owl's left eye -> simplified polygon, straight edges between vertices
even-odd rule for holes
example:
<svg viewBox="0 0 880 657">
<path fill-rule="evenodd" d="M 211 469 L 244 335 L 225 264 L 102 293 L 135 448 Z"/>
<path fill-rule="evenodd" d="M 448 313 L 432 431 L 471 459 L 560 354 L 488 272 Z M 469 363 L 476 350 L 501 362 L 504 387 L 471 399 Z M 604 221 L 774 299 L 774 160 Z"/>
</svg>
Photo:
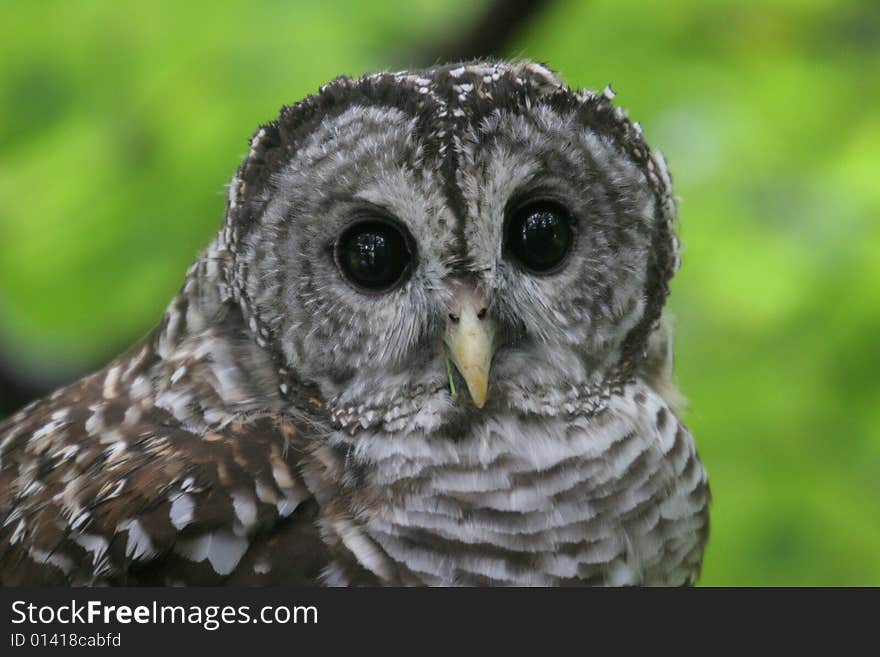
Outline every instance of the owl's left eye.
<svg viewBox="0 0 880 657">
<path fill-rule="evenodd" d="M 399 227 L 389 222 L 378 220 L 369 220 L 355 224 L 343 232 L 336 245 L 336 262 L 344 277 L 361 290 L 369 292 L 387 292 L 401 282 L 409 268 L 412 258 L 408 240 Z"/>
<path fill-rule="evenodd" d="M 535 274 L 549 274 L 557 271 L 563 263 L 570 250 L 573 240 L 572 222 L 567 211 L 556 203 L 539 201 L 522 206 L 512 213 L 506 225 L 505 244 L 507 250 L 529 272 Z"/>
</svg>

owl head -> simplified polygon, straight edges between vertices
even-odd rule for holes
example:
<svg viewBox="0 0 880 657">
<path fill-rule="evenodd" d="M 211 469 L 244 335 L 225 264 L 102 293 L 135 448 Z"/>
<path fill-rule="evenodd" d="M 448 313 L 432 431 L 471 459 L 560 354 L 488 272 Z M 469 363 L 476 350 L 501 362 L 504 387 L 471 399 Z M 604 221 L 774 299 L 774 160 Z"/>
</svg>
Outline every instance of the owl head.
<svg viewBox="0 0 880 657">
<path fill-rule="evenodd" d="M 539 63 L 475 63 L 441 66 L 418 72 L 382 73 L 356 79 L 338 78 L 255 132 L 250 151 L 231 183 L 222 242 L 227 253 L 224 277 L 254 339 L 300 378 L 315 385 L 341 424 L 434 428 L 461 418 L 506 409 L 538 414 L 566 399 L 579 400 L 636 368 L 657 323 L 677 264 L 672 188 L 662 158 L 647 147 L 638 125 L 612 104 L 612 92 L 573 91 Z"/>
</svg>

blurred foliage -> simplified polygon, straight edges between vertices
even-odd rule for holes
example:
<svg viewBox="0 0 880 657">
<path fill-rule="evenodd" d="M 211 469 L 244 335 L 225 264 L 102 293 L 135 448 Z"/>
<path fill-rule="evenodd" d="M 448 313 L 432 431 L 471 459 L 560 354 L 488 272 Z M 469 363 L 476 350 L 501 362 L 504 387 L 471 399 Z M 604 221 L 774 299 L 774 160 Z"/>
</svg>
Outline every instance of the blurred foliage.
<svg viewBox="0 0 880 657">
<path fill-rule="evenodd" d="M 709 470 L 714 496 L 712 533 L 702 583 L 727 585 L 880 584 L 880 221 L 880 2 L 701 0 L 633 2 L 586 0 L 557 2 L 533 22 L 506 54 L 547 61 L 573 85 L 601 88 L 609 82 L 672 167 L 681 204 L 684 265 L 673 286 L 672 306 L 678 318 L 678 377 L 692 404 L 687 416 Z M 179 285 L 186 267 L 221 223 L 225 184 L 242 156 L 252 129 L 332 77 L 396 65 L 395 54 L 461 28 L 480 10 L 476 3 L 415 0 L 374 3 L 354 2 L 31 2 L 6 0 L 0 14 L 0 342 L 22 367 L 71 373 L 112 355 L 150 329 Z"/>
</svg>

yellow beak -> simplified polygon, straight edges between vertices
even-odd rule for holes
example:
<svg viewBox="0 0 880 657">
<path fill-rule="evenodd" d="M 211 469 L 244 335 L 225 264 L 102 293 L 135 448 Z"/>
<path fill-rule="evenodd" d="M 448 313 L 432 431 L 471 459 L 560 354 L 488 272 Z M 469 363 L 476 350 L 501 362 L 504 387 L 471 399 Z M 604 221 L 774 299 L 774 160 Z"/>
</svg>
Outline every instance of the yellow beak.
<svg viewBox="0 0 880 657">
<path fill-rule="evenodd" d="M 445 333 L 444 340 L 453 362 L 465 381 L 472 399 L 476 407 L 481 409 L 485 405 L 488 387 L 490 366 L 494 352 L 495 330 L 495 323 L 486 316 L 486 311 L 477 294 L 469 292 L 461 295 L 452 314 Z"/>
</svg>

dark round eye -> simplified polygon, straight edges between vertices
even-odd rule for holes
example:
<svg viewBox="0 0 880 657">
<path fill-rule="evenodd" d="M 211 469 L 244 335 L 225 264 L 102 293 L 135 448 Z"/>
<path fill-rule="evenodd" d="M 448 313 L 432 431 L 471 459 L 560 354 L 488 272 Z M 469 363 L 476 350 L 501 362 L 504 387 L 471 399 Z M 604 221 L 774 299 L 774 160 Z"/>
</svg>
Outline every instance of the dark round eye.
<svg viewBox="0 0 880 657">
<path fill-rule="evenodd" d="M 406 239 L 401 230 L 389 222 L 381 221 L 365 221 L 356 224 L 345 230 L 337 242 L 336 251 L 337 264 L 345 277 L 355 285 L 368 291 L 376 292 L 387 291 L 396 285 L 402 278 L 412 258 Z"/>
<path fill-rule="evenodd" d="M 517 209 L 510 218 L 506 230 L 506 246 L 510 253 L 531 273 L 550 273 L 560 265 L 569 251 L 573 240 L 573 232 L 569 214 L 560 206 L 551 202 L 536 202 Z"/>
</svg>

